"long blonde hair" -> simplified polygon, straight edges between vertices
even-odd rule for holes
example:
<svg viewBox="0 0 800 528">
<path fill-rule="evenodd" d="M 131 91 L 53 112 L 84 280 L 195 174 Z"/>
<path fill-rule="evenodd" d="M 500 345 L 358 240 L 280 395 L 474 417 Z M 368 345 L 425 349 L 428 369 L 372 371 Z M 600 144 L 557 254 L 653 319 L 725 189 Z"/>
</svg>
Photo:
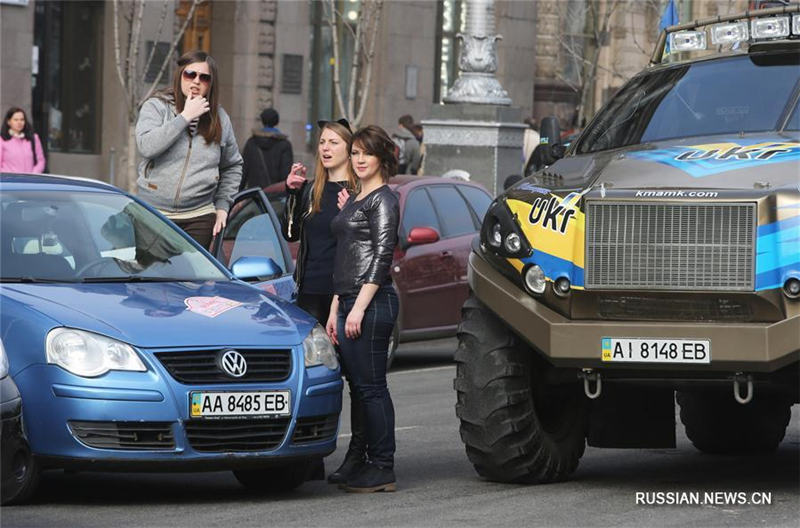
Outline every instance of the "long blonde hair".
<svg viewBox="0 0 800 528">
<path fill-rule="evenodd" d="M 323 165 L 318 151 L 317 153 L 314 174 L 315 175 L 312 190 L 312 202 L 311 214 L 319 213 L 321 210 L 321 202 L 325 183 L 328 181 L 328 172 Z M 320 129 L 320 136 L 324 130 L 329 129 L 339 136 L 343 140 L 345 144 L 349 146 L 352 137 L 352 133 L 348 128 L 337 122 L 333 121 L 328 121 Z M 348 190 L 355 190 L 357 181 L 351 165 L 348 160 L 347 165 L 347 186 Z"/>
</svg>

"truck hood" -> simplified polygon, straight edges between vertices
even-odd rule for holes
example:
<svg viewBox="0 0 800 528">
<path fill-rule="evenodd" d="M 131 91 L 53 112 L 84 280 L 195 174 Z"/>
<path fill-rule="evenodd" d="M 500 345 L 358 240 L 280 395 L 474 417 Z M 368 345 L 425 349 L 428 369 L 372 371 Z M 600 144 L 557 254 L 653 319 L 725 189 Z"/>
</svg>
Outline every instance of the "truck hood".
<svg viewBox="0 0 800 528">
<path fill-rule="evenodd" d="M 315 323 L 313 319 L 290 303 L 263 293 L 255 288 L 239 282 L 165 282 L 160 283 L 50 284 L 4 284 L 0 290 L 4 303 L 18 303 L 22 310 L 33 310 L 48 317 L 60 325 L 96 332 L 143 348 L 201 346 L 291 346 L 300 344 Z"/>
<path fill-rule="evenodd" d="M 782 134 L 772 133 L 752 134 L 741 136 L 722 135 L 687 138 L 644 144 L 603 152 L 569 156 L 538 173 L 533 180 L 553 189 L 578 189 L 595 186 L 618 189 L 656 189 L 660 188 L 737 190 L 772 189 L 790 186 L 795 187 L 800 179 L 800 132 Z"/>
</svg>

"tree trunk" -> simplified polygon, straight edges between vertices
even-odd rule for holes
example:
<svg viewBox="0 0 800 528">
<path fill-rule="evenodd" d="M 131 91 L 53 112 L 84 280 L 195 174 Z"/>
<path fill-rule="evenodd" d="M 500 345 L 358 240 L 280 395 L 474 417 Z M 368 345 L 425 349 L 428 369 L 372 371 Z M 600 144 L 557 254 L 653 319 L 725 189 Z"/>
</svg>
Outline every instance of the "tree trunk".
<svg viewBox="0 0 800 528">
<path fill-rule="evenodd" d="M 122 179 L 119 183 L 119 188 L 135 194 L 137 189 L 137 172 L 136 168 L 137 152 L 135 132 L 135 123 L 128 123 L 128 136 L 126 158 L 126 167 Z"/>
</svg>

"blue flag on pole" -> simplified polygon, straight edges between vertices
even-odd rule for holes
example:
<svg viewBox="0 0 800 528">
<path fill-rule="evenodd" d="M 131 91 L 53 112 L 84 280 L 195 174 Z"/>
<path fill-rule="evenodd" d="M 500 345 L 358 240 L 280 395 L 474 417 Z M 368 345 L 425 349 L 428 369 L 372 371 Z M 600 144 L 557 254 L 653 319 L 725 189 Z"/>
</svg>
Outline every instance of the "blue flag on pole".
<svg viewBox="0 0 800 528">
<path fill-rule="evenodd" d="M 679 23 L 679 16 L 678 11 L 675 5 L 675 0 L 669 0 L 659 23 L 659 33 L 668 27 Z M 666 41 L 665 55 L 669 53 L 669 40 Z"/>
</svg>

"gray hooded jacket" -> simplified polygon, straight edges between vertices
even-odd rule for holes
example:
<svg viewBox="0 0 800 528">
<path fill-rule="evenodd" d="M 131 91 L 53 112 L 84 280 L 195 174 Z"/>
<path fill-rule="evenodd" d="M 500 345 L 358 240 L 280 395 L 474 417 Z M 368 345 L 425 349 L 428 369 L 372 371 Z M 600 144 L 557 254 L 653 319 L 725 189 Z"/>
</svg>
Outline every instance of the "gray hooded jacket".
<svg viewBox="0 0 800 528">
<path fill-rule="evenodd" d="M 152 97 L 143 103 L 135 129 L 136 140 L 139 153 L 144 158 L 138 167 L 138 188 L 140 197 L 158 209 L 169 212 L 181 212 L 195 209 L 213 203 L 216 209 L 229 210 L 233 196 L 238 190 L 242 174 L 242 161 L 229 116 L 220 105 L 218 109 L 222 130 L 221 143 L 207 144 L 203 135 L 190 136 L 186 119 L 177 113 L 174 104 L 162 97 Z"/>
</svg>

